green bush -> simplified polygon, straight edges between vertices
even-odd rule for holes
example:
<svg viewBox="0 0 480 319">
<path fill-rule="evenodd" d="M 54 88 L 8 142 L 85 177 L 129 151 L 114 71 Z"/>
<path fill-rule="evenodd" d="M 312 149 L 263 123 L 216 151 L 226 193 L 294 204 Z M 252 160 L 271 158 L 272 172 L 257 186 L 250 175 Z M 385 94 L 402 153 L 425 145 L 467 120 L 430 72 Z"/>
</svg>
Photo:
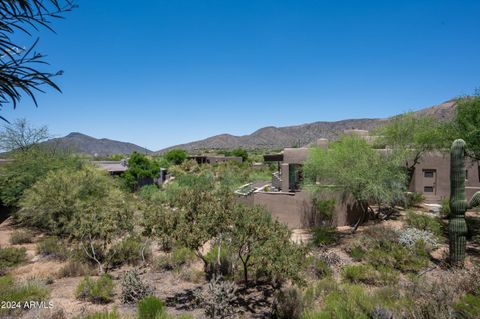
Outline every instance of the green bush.
<svg viewBox="0 0 480 319">
<path fill-rule="evenodd" d="M 168 270 L 178 270 L 182 266 L 187 264 L 193 261 L 196 257 L 193 251 L 187 248 L 183 247 L 179 247 L 173 249 L 170 253 L 163 256 L 160 256 L 157 260 L 156 266 L 161 269 Z"/>
<path fill-rule="evenodd" d="M 303 294 L 298 288 L 294 287 L 290 287 L 280 291 L 277 295 L 274 302 L 273 309 L 274 317 L 280 319 L 296 319 L 300 318 L 304 308 Z"/>
<path fill-rule="evenodd" d="M 431 217 L 423 214 L 415 213 L 410 210 L 407 214 L 407 224 L 411 226 L 421 230 L 425 230 L 429 231 L 437 236 L 442 236 L 443 234 L 444 225 L 442 223 L 439 219 L 435 217 Z"/>
<path fill-rule="evenodd" d="M 34 235 L 32 231 L 26 230 L 15 230 L 11 235 L 10 239 L 10 243 L 13 245 L 18 245 L 22 244 L 33 243 L 32 242 Z"/>
<path fill-rule="evenodd" d="M 455 303 L 453 307 L 459 315 L 458 317 L 468 319 L 480 318 L 480 295 L 465 294 L 458 302 Z"/>
<path fill-rule="evenodd" d="M 408 208 L 416 206 L 424 202 L 425 201 L 425 197 L 423 194 L 412 192 L 408 192 L 406 196 L 406 208 Z"/>
<path fill-rule="evenodd" d="M 26 261 L 27 259 L 26 249 L 22 247 L 23 248 L 6 247 L 8 248 L 0 248 L 0 275 L 4 275 L 7 272 L 8 268 L 16 266 Z"/>
<path fill-rule="evenodd" d="M 36 301 L 47 301 L 44 299 L 48 298 L 49 290 L 39 283 L 35 281 L 30 281 L 23 284 L 19 284 L 14 281 L 13 277 L 8 275 L 0 277 L 0 301 L 8 301 L 22 304 L 22 306 L 25 302 Z M 18 309 L 14 309 L 0 308 L 0 316 L 6 316 L 23 310 L 23 308 Z"/>
<path fill-rule="evenodd" d="M 362 283 L 372 285 L 391 285 L 398 282 L 399 277 L 398 272 L 390 268 L 382 267 L 378 267 L 377 269 L 371 265 L 367 264 L 363 264 L 359 265 L 351 265 L 345 266 L 342 270 L 342 277 L 351 283 Z"/>
<path fill-rule="evenodd" d="M 72 277 L 89 276 L 94 274 L 94 270 L 92 266 L 88 263 L 72 259 L 73 260 L 69 260 L 67 264 L 62 267 L 59 271 L 58 276 L 60 278 L 68 277 Z"/>
<path fill-rule="evenodd" d="M 97 279 L 93 279 L 89 277 L 85 277 L 79 284 L 76 289 L 76 297 L 77 299 L 89 301 L 93 303 L 98 303 L 102 304 L 112 302 L 114 294 L 114 284 L 112 278 L 105 274 Z"/>
<path fill-rule="evenodd" d="M 318 227 L 314 229 L 312 241 L 317 246 L 327 245 L 332 244 L 338 241 L 338 232 L 337 234 L 335 227 L 330 227 L 325 226 L 321 227 Z"/>
<path fill-rule="evenodd" d="M 120 316 L 117 311 L 115 307 L 112 311 L 98 312 L 93 313 L 88 315 L 84 317 L 81 318 L 83 319 L 120 319 Z"/>
<path fill-rule="evenodd" d="M 347 249 L 347 251 L 352 258 L 353 260 L 358 261 L 362 260 L 365 256 L 366 255 L 366 251 L 361 247 L 360 246 L 355 244 L 354 246 Z"/>
<path fill-rule="evenodd" d="M 442 205 L 440 211 L 441 216 L 444 218 L 448 217 L 450 214 L 450 199 L 448 198 L 443 198 L 441 204 Z"/>
<path fill-rule="evenodd" d="M 309 257 L 311 258 L 308 258 L 307 262 L 309 262 L 313 271 L 314 275 L 318 278 L 323 278 L 331 275 L 332 274 L 332 270 L 329 264 L 324 260 L 317 258 L 313 257 Z"/>
<path fill-rule="evenodd" d="M 68 249 L 58 237 L 53 236 L 51 237 L 47 237 L 45 238 L 37 244 L 37 251 L 40 255 L 60 260 L 66 260 L 69 254 Z"/>
<path fill-rule="evenodd" d="M 138 193 L 139 196 L 144 199 L 151 200 L 155 195 L 159 193 L 159 188 L 155 185 L 146 185 L 142 187 L 141 187 Z"/>
<path fill-rule="evenodd" d="M 352 283 L 356 283 L 375 284 L 376 276 L 376 270 L 370 265 L 366 265 L 363 264 L 359 265 L 351 265 L 345 266 L 342 270 L 342 277 Z"/>
<path fill-rule="evenodd" d="M 142 238 L 135 236 L 130 236 L 125 238 L 121 241 L 110 248 L 108 253 L 106 257 L 108 261 L 110 266 L 114 267 L 118 267 L 125 264 L 134 265 L 139 265 L 143 260 L 143 258 L 148 261 L 151 257 L 151 250 L 149 246 L 145 242 Z"/>
<path fill-rule="evenodd" d="M 38 228 L 50 235 L 60 236 L 64 235 L 79 239 L 86 238 L 110 240 L 120 232 L 131 229 L 132 215 L 128 199 L 111 177 L 94 167 L 86 167 L 80 170 L 60 170 L 51 172 L 26 191 L 20 202 L 21 209 L 17 214 L 16 218 L 21 224 Z"/>
<path fill-rule="evenodd" d="M 165 317 L 165 303 L 158 298 L 154 296 L 150 296 L 143 299 L 139 302 L 137 306 L 138 312 L 138 319 L 156 319 Z"/>
<path fill-rule="evenodd" d="M 378 226 L 367 229 L 357 245 L 363 249 L 365 253 L 361 259 L 366 261 L 373 265 L 377 268 L 381 266 L 390 269 L 396 269 L 405 272 L 416 272 L 428 266 L 429 261 L 429 257 L 426 251 L 425 243 L 418 241 L 412 249 L 405 247 L 398 243 L 398 237 L 397 233 L 390 229 Z"/>
</svg>

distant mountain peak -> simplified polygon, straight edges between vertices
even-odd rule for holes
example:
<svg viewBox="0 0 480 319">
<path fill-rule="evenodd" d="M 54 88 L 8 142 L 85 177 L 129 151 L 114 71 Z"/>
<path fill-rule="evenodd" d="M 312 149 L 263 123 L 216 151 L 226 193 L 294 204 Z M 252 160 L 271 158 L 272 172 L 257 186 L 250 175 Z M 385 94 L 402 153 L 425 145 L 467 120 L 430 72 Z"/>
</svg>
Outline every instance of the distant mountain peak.
<svg viewBox="0 0 480 319">
<path fill-rule="evenodd" d="M 228 134 L 221 134 L 201 140 L 174 146 L 159 151 L 156 153 L 162 153 L 170 149 L 179 148 L 189 151 L 200 150 L 231 149 L 241 147 L 247 149 L 281 149 L 287 147 L 308 145 L 320 138 L 335 139 L 342 134 L 344 130 L 350 129 L 371 130 L 385 123 L 389 119 L 373 118 L 365 118 L 361 119 L 349 119 L 331 122 L 321 121 L 284 127 L 269 126 L 261 128 L 248 135 L 240 136 L 235 136 Z M 452 118 L 454 114 L 457 99 L 453 99 L 434 106 L 417 111 L 415 113 L 422 116 L 428 116 L 436 118 L 440 120 L 448 120 Z"/>
<path fill-rule="evenodd" d="M 131 143 L 112 140 L 105 138 L 98 139 L 78 132 L 72 132 L 64 137 L 51 139 L 46 142 L 48 144 L 54 144 L 58 147 L 71 150 L 77 152 L 94 156 L 108 156 L 114 154 L 130 154 L 136 151 L 140 153 L 148 154 L 152 153 L 150 150 Z"/>
</svg>

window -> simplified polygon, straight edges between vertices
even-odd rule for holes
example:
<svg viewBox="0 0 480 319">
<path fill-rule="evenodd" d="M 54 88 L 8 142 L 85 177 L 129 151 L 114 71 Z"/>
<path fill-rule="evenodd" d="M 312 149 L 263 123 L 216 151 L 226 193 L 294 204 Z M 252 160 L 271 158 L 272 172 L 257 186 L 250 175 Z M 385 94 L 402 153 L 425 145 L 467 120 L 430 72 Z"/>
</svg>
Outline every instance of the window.
<svg viewBox="0 0 480 319">
<path fill-rule="evenodd" d="M 427 178 L 433 178 L 434 176 L 434 170 L 425 170 L 423 171 L 424 173 L 424 177 Z"/>
<path fill-rule="evenodd" d="M 424 188 L 424 192 L 427 193 L 433 193 L 434 189 L 433 186 L 425 186 Z"/>
<path fill-rule="evenodd" d="M 468 180 L 468 170 L 466 170 L 465 173 L 465 179 Z"/>
</svg>

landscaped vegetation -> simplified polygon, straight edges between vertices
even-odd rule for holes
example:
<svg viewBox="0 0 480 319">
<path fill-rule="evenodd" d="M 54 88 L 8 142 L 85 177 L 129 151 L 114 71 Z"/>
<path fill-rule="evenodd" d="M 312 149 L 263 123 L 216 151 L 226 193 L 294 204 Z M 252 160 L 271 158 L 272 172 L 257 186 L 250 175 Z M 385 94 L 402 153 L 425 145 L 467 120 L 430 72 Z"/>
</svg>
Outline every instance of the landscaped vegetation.
<svg viewBox="0 0 480 319">
<path fill-rule="evenodd" d="M 313 205 L 323 224 L 312 229 L 310 240 L 293 242 L 291 229 L 275 219 L 264 207 L 238 204 L 233 191 L 246 183 L 267 178 L 272 172 L 271 168 L 252 169 L 250 162 L 201 165 L 175 150 L 162 157 L 152 157 L 135 153 L 130 158 L 127 172 L 120 178 L 107 175 L 79 156 L 34 145 L 12 152 L 14 161 L 2 168 L 0 176 L 2 201 L 15 208 L 11 220 L 12 229 L 5 247 L 0 247 L 0 285 L 5 288 L 2 294 L 13 300 L 49 300 L 65 282 L 73 302 L 80 302 L 91 311 L 81 314 L 78 309 L 68 312 L 84 318 L 124 318 L 123 312 L 138 318 L 183 318 L 194 317 L 223 318 L 239 315 L 249 317 L 253 314 L 288 318 L 476 318 L 480 307 L 480 283 L 476 256 L 467 256 L 466 268 L 450 267 L 448 255 L 448 206 L 444 203 L 441 214 L 433 214 L 422 208 L 422 196 L 406 192 L 411 168 L 404 165 L 406 159 L 418 154 L 404 151 L 408 142 L 400 142 L 397 149 L 389 153 L 379 153 L 363 140 L 353 136 L 346 136 L 331 144 L 327 150 L 313 149 L 304 169 L 306 179 L 304 186 L 313 195 Z M 363 212 L 352 228 L 362 230 L 355 233 L 334 227 L 335 208 L 339 197 L 328 197 L 340 190 L 361 206 Z M 31 263 L 53 267 L 40 273 L 35 281 L 17 275 L 32 272 Z M 168 167 L 170 179 L 160 186 L 151 182 L 157 178 L 161 167 Z M 417 120 L 407 116 L 393 122 L 387 132 L 402 126 L 398 121 L 407 121 L 409 126 Z M 108 305 L 109 312 L 98 312 L 93 305 Z M 26 310 L 4 310 L 4 314 L 17 315 Z M 475 243 L 475 231 L 469 230 L 468 239 Z M 384 209 L 397 211 L 392 215 L 382 214 Z M 238 150 L 230 155 L 249 157 Z M 424 145 L 424 152 L 431 148 Z"/>
</svg>

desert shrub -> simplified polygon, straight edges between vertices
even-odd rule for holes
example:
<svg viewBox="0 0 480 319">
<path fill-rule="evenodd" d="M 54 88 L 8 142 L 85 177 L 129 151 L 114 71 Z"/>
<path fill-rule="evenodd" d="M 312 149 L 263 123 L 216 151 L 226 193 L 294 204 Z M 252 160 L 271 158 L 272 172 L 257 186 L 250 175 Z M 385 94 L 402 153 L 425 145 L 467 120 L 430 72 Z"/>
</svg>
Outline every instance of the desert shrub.
<svg viewBox="0 0 480 319">
<path fill-rule="evenodd" d="M 161 256 L 157 259 L 156 266 L 161 269 L 169 270 L 178 269 L 183 266 L 193 261 L 196 257 L 193 251 L 187 248 L 183 247 L 175 248 L 168 254 Z"/>
<path fill-rule="evenodd" d="M 366 253 L 365 249 L 360 246 L 356 244 L 351 247 L 349 247 L 346 249 L 347 253 L 351 256 L 353 260 L 358 261 L 362 260 L 365 257 Z"/>
<path fill-rule="evenodd" d="M 455 318 L 477 318 L 477 316 L 469 317 L 468 311 L 475 313 L 478 309 L 478 299 L 471 297 L 480 295 L 480 274 L 477 267 L 473 267 L 468 270 L 455 270 L 447 272 L 438 280 L 433 280 L 421 277 L 406 286 L 406 294 L 412 295 L 413 305 L 409 310 L 408 317 L 415 318 L 436 318 L 440 319 Z"/>
<path fill-rule="evenodd" d="M 204 258 L 207 262 L 205 271 L 209 279 L 214 275 L 219 275 L 224 277 L 224 278 L 233 276 L 233 266 L 234 262 L 233 258 L 233 254 L 229 247 L 225 245 L 213 245 Z"/>
<path fill-rule="evenodd" d="M 314 273 L 316 277 L 321 278 L 328 276 L 332 274 L 332 270 L 327 262 L 321 259 L 315 258 L 313 258 L 312 263 L 312 268 Z"/>
<path fill-rule="evenodd" d="M 225 318 L 232 315 L 235 311 L 234 306 L 237 300 L 236 294 L 236 286 L 234 282 L 226 281 L 219 277 L 213 277 L 210 281 L 207 287 L 200 296 L 196 295 L 205 309 L 205 313 L 208 318 Z"/>
<path fill-rule="evenodd" d="M 480 318 L 480 295 L 466 294 L 457 302 L 453 306 L 453 307 L 458 317 L 468 319 Z"/>
<path fill-rule="evenodd" d="M 275 318 L 282 319 L 296 319 L 300 318 L 304 310 L 304 304 L 302 292 L 298 288 L 294 287 L 290 287 L 285 289 L 280 290 L 277 294 L 273 306 L 273 313 Z"/>
<path fill-rule="evenodd" d="M 373 285 L 390 285 L 394 283 L 398 282 L 399 277 L 398 272 L 393 270 L 389 268 L 381 267 L 376 268 L 371 265 L 367 264 L 362 264 L 360 265 L 348 265 L 342 269 L 342 277 L 346 280 L 352 283 L 361 283 Z"/>
<path fill-rule="evenodd" d="M 443 198 L 441 202 L 441 206 L 440 213 L 443 218 L 445 218 L 449 216 L 450 214 L 450 199 L 448 198 Z"/>
<path fill-rule="evenodd" d="M 136 236 L 130 236 L 125 238 L 118 243 L 113 245 L 109 250 L 106 257 L 110 267 L 118 267 L 124 264 L 137 265 L 141 263 L 144 259 L 147 260 L 151 258 L 151 250 L 147 242 Z"/>
<path fill-rule="evenodd" d="M 121 286 L 122 286 L 121 299 L 122 303 L 136 303 L 140 300 L 148 296 L 153 294 L 153 288 L 144 282 L 142 280 L 137 270 L 127 271 L 123 276 Z"/>
<path fill-rule="evenodd" d="M 68 249 L 64 243 L 57 237 L 51 236 L 52 237 L 47 237 L 40 241 L 37 245 L 37 251 L 40 255 L 60 260 L 64 260 L 67 259 L 69 253 Z"/>
<path fill-rule="evenodd" d="M 112 311 L 98 312 L 93 313 L 88 315 L 84 317 L 81 318 L 83 319 L 120 319 L 120 315 L 119 315 L 117 310 L 114 308 Z"/>
<path fill-rule="evenodd" d="M 87 167 L 79 170 L 61 170 L 50 172 L 25 192 L 20 203 L 21 208 L 16 217 L 21 224 L 38 228 L 52 235 L 65 235 L 80 240 L 88 237 L 89 243 L 93 240 L 111 241 L 113 237 L 117 236 L 123 231 L 130 230 L 132 221 L 132 211 L 126 196 L 119 188 L 114 179 L 96 168 L 92 167 Z"/>
<path fill-rule="evenodd" d="M 142 186 L 142 180 L 149 180 L 153 181 L 153 179 L 159 176 L 160 168 L 158 163 L 145 155 L 141 154 L 137 152 L 133 152 L 130 157 L 128 161 L 128 168 L 122 176 L 122 178 L 126 185 L 131 191 L 135 191 Z"/>
<path fill-rule="evenodd" d="M 413 248 L 407 248 L 398 243 L 398 234 L 393 230 L 383 227 L 373 227 L 365 231 L 364 236 L 360 239 L 360 243 L 355 244 L 365 251 L 364 256 L 360 259 L 367 261 L 376 267 L 384 267 L 409 272 L 416 272 L 428 266 L 429 258 L 426 250 L 425 243 L 421 241 L 417 242 Z"/>
<path fill-rule="evenodd" d="M 139 301 L 137 306 L 138 314 L 138 319 L 152 319 L 163 318 L 165 315 L 165 303 L 161 300 L 154 296 L 149 296 Z"/>
<path fill-rule="evenodd" d="M 338 239 L 338 235 L 335 228 L 334 227 L 322 226 L 323 227 L 318 227 L 314 229 L 312 240 L 315 245 L 318 246 L 327 245 L 335 243 Z"/>
<path fill-rule="evenodd" d="M 95 280 L 89 277 L 85 277 L 79 284 L 76 289 L 76 297 L 77 299 L 89 301 L 93 303 L 100 303 L 100 304 L 112 302 L 114 294 L 114 284 L 112 278 L 105 274 Z"/>
<path fill-rule="evenodd" d="M 141 187 L 138 193 L 139 196 L 144 199 L 151 200 L 158 192 L 159 194 L 159 188 L 155 185 L 146 185 L 142 187 Z"/>
<path fill-rule="evenodd" d="M 34 235 L 32 231 L 26 230 L 15 230 L 11 235 L 10 239 L 10 243 L 13 245 L 25 244 L 30 243 L 32 242 Z"/>
<path fill-rule="evenodd" d="M 204 277 L 205 273 L 203 271 L 199 271 L 194 269 L 184 269 L 179 272 L 179 277 L 180 279 L 188 282 L 199 283 L 201 282 Z"/>
<path fill-rule="evenodd" d="M 420 204 L 425 201 L 425 199 L 424 195 L 419 193 L 413 192 L 408 192 L 406 195 L 406 208 L 408 208 L 416 206 Z"/>
<path fill-rule="evenodd" d="M 72 277 L 89 276 L 94 274 L 94 270 L 92 266 L 88 263 L 87 263 L 72 259 L 59 270 L 58 275 L 59 278 Z"/>
<path fill-rule="evenodd" d="M 341 259 L 339 255 L 332 251 L 323 251 L 319 253 L 317 257 L 318 259 L 322 260 L 330 266 L 334 266 L 338 265 L 342 263 Z"/>
<path fill-rule="evenodd" d="M 407 212 L 407 216 L 406 220 L 408 225 L 417 229 L 429 231 L 437 236 L 442 236 L 444 227 L 440 220 L 435 217 L 431 217 L 427 215 L 416 213 L 411 211 Z"/>
<path fill-rule="evenodd" d="M 413 248 L 419 241 L 423 241 L 426 246 L 432 249 L 436 248 L 438 245 L 435 235 L 429 231 L 425 230 L 421 230 L 416 228 L 405 228 L 398 231 L 398 239 L 399 243 L 406 247 Z"/>
<path fill-rule="evenodd" d="M 0 248 L 0 275 L 4 275 L 7 272 L 8 268 L 16 266 L 26 261 L 27 259 L 26 249 L 22 247 L 23 248 L 6 247 L 8 248 Z"/>
<path fill-rule="evenodd" d="M 12 276 L 7 275 L 0 277 L 0 301 L 8 301 L 22 304 L 22 305 L 26 302 L 34 301 L 37 302 L 44 301 L 48 297 L 49 293 L 48 289 L 38 282 L 33 280 L 20 284 L 15 282 Z M 8 309 L 2 307 L 0 310 L 0 315 L 1 317 L 9 315 L 15 313 L 16 311 L 20 311 L 24 310 L 23 308 L 17 309 Z"/>
<path fill-rule="evenodd" d="M 342 270 L 342 277 L 352 283 L 359 283 L 374 284 L 376 277 L 375 269 L 370 265 L 366 265 L 360 264 L 362 265 L 351 265 L 345 266 Z"/>
</svg>

